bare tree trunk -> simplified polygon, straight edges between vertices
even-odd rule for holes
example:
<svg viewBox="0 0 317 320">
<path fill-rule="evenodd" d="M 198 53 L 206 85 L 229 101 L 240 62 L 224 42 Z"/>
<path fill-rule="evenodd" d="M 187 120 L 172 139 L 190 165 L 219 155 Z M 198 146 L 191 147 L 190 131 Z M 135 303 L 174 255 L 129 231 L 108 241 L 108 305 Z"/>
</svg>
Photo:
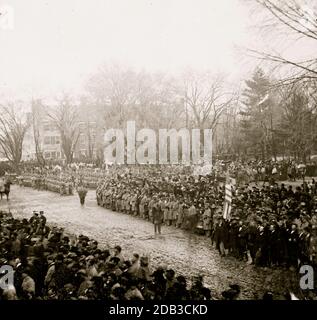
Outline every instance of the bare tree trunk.
<svg viewBox="0 0 317 320">
<path fill-rule="evenodd" d="M 78 142 L 80 133 L 78 129 L 78 123 L 76 106 L 72 105 L 69 97 L 65 95 L 59 102 L 58 109 L 48 115 L 54 122 L 58 129 L 60 133 L 62 150 L 64 154 L 66 159 L 66 163 L 69 164 L 73 162 L 74 154 L 76 146 Z"/>
<path fill-rule="evenodd" d="M 45 159 L 43 153 L 43 151 L 41 145 L 39 127 L 39 122 L 38 124 L 39 118 L 37 117 L 39 117 L 38 113 L 33 106 L 33 102 L 32 105 L 32 119 L 33 131 L 33 135 L 35 147 L 36 156 L 38 164 L 42 167 L 46 166 L 45 165 Z"/>
<path fill-rule="evenodd" d="M 0 145 L 6 157 L 11 164 L 18 173 L 19 171 L 19 165 L 21 161 L 22 157 L 23 143 L 26 131 L 29 127 L 29 119 L 25 119 L 22 115 L 18 115 L 15 111 L 15 107 L 12 105 L 5 107 L 3 106 L 0 111 Z"/>
</svg>

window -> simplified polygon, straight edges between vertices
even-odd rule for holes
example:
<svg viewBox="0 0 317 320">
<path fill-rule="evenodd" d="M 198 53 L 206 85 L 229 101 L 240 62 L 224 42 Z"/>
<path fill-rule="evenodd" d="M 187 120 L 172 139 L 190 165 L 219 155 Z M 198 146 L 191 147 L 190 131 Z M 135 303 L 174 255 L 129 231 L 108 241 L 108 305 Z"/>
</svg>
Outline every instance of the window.
<svg viewBox="0 0 317 320">
<path fill-rule="evenodd" d="M 47 136 L 45 137 L 44 138 L 44 144 L 50 144 L 51 142 L 51 137 Z"/>
<path fill-rule="evenodd" d="M 54 131 L 58 129 L 56 125 L 54 123 L 50 122 L 45 122 L 47 123 L 44 123 L 43 127 L 44 131 Z"/>
<path fill-rule="evenodd" d="M 85 134 L 83 134 L 81 133 L 79 137 L 79 144 L 80 148 L 84 148 L 86 145 L 86 139 Z"/>
<path fill-rule="evenodd" d="M 44 153 L 44 154 L 45 159 L 58 159 L 62 157 L 60 156 L 62 156 L 60 151 L 48 151 Z"/>
<path fill-rule="evenodd" d="M 52 144 L 50 145 L 60 144 L 60 137 L 58 136 L 48 136 L 44 137 L 44 144 Z"/>
<path fill-rule="evenodd" d="M 81 133 L 86 131 L 86 124 L 84 122 L 80 122 L 82 123 L 79 123 L 79 130 Z"/>
</svg>

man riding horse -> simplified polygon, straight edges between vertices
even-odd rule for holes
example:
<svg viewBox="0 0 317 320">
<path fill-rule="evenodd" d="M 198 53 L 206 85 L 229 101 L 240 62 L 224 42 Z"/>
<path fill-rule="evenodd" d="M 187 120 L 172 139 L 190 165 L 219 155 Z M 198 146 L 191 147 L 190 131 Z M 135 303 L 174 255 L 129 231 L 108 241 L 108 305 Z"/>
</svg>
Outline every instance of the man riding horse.
<svg viewBox="0 0 317 320">
<path fill-rule="evenodd" d="M 10 187 L 11 183 L 12 184 L 10 180 L 8 179 L 0 178 L 0 191 L 1 201 L 3 197 L 3 194 L 5 194 L 8 202 L 9 199 Z"/>
</svg>

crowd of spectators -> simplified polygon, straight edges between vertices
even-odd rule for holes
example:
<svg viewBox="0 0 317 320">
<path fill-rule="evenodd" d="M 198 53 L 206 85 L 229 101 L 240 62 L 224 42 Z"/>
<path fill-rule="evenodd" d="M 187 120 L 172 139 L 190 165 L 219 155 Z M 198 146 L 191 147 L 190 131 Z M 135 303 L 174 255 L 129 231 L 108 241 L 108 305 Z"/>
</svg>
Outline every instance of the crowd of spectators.
<svg viewBox="0 0 317 320">
<path fill-rule="evenodd" d="M 14 283 L 5 288 L 0 290 L 0 300 L 32 299 L 75 300 L 195 300 L 208 300 L 212 298 L 210 290 L 204 286 L 202 277 L 198 275 L 189 280 L 175 271 L 164 266 L 152 269 L 148 257 L 133 253 L 129 258 L 119 245 L 114 248 L 99 249 L 98 242 L 83 235 L 75 236 L 65 234 L 63 229 L 48 226 L 43 212 L 34 212 L 31 219 L 15 220 L 9 212 L 0 212 L 0 265 L 12 266 L 14 274 Z M 234 299 L 238 297 L 241 288 L 237 285 L 232 285 L 229 289 L 221 293 L 224 299 Z"/>
<path fill-rule="evenodd" d="M 155 220 L 154 213 L 161 212 L 162 224 L 201 233 L 208 237 L 222 256 L 229 255 L 260 267 L 287 267 L 293 270 L 305 263 L 317 267 L 317 182 L 313 179 L 298 182 L 294 185 L 279 184 L 275 182 L 273 169 L 265 184 L 259 186 L 256 178 L 252 184 L 238 179 L 238 168 L 242 165 L 246 168 L 251 164 L 230 164 L 219 164 L 209 175 L 198 175 L 191 167 L 177 166 L 115 166 L 107 169 L 103 181 L 99 180 L 96 192 L 98 205 L 151 221 Z M 203 279 L 199 276 L 189 280 L 172 270 L 161 267 L 151 272 L 148 258 L 134 254 L 127 259 L 123 258 L 124 254 L 120 246 L 114 248 L 100 249 L 97 242 L 82 235 L 75 237 L 64 233 L 62 229 L 48 227 L 43 212 L 35 212 L 30 220 L 18 220 L 3 211 L 0 215 L 0 265 L 8 264 L 14 268 L 14 286 L 0 292 L 1 299 L 59 299 L 162 300 L 211 299 L 211 293 L 203 284 Z M 223 208 L 225 189 L 225 183 L 223 175 L 225 171 L 236 178 L 237 184 L 232 187 L 232 195 L 231 212 L 228 219 L 223 219 Z M 233 299 L 239 296 L 240 286 L 232 285 L 230 289 L 222 293 L 223 299 Z"/>
<path fill-rule="evenodd" d="M 112 210 L 136 216 L 154 222 L 157 212 L 161 213 L 163 225 L 173 226 L 204 234 L 209 237 L 222 256 L 232 255 L 237 258 L 259 266 L 267 267 L 280 266 L 295 268 L 300 264 L 307 263 L 316 264 L 317 240 L 317 185 L 315 180 L 301 182 L 296 186 L 280 184 L 269 178 L 270 182 L 260 186 L 256 184 L 238 183 L 232 190 L 232 199 L 230 219 L 223 219 L 224 183 L 214 174 L 203 176 L 197 176 L 180 171 L 170 170 L 166 167 L 149 169 L 128 170 L 117 172 L 100 183 L 97 189 L 97 201 L 99 205 Z"/>
<path fill-rule="evenodd" d="M 214 225 L 212 239 L 221 255 L 232 255 L 241 260 L 246 260 L 259 266 L 268 267 L 284 266 L 294 268 L 304 264 L 317 265 L 317 202 L 316 183 L 313 178 L 309 183 L 305 182 L 299 186 L 295 187 L 275 184 L 261 187 L 249 186 L 238 187 L 234 192 L 231 216 L 229 220 L 225 220 L 219 215 L 214 216 Z"/>
<path fill-rule="evenodd" d="M 294 161 L 286 160 L 274 161 L 270 160 L 268 161 L 231 161 L 227 162 L 219 161 L 219 165 L 232 175 L 230 176 L 235 176 L 239 183 L 246 183 L 253 182 L 257 183 L 261 181 L 268 182 L 281 181 L 283 180 L 296 181 L 296 179 L 300 179 L 304 180 L 307 166 L 302 163 Z M 317 175 L 316 169 L 316 165 L 312 162 L 310 166 Z"/>
</svg>

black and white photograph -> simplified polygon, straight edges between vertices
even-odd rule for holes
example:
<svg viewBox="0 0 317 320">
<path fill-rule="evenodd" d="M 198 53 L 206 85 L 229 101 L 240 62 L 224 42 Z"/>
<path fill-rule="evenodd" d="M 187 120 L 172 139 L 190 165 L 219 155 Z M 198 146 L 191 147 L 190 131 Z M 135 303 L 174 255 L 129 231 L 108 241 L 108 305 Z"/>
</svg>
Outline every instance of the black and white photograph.
<svg viewBox="0 0 317 320">
<path fill-rule="evenodd" d="M 317 144 L 317 0 L 0 0 L 0 305 L 9 300 L 27 301 L 25 305 L 44 300 L 53 305 L 59 301 L 98 301 L 105 309 L 105 316 L 144 317 L 147 303 L 155 304 L 157 317 L 187 314 L 199 316 L 208 314 L 209 301 L 255 300 L 268 301 L 317 300 Z M 136 302 L 139 307 L 125 307 Z"/>
</svg>

